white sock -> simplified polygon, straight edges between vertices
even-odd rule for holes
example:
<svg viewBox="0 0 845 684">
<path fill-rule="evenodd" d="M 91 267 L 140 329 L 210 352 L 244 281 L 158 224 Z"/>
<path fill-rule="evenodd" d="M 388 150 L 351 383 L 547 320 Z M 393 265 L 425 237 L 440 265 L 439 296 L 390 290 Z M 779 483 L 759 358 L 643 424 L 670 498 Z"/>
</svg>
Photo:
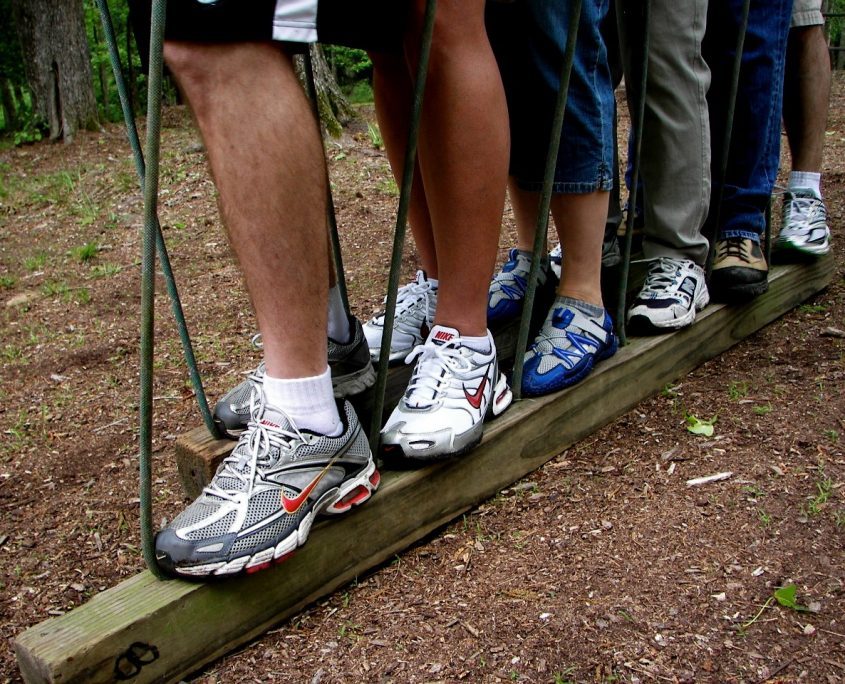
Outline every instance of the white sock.
<svg viewBox="0 0 845 684">
<path fill-rule="evenodd" d="M 486 336 L 476 337 L 461 336 L 461 344 L 477 352 L 484 354 L 490 353 L 492 346 L 492 339 L 489 333 Z"/>
<path fill-rule="evenodd" d="M 439 279 L 428 277 L 427 276 L 427 280 L 431 287 L 436 290 L 439 286 Z"/>
<path fill-rule="evenodd" d="M 789 175 L 788 186 L 788 190 L 803 189 L 807 189 L 812 191 L 818 199 L 821 199 L 820 185 L 821 173 L 802 171 L 791 171 Z"/>
<path fill-rule="evenodd" d="M 337 285 L 329 289 L 328 304 L 328 325 L 327 334 L 329 338 L 341 344 L 345 344 L 350 341 L 351 333 L 348 316 L 343 304 L 339 289 Z"/>
<path fill-rule="evenodd" d="M 267 403 L 284 411 L 290 418 L 296 427 L 302 430 L 308 430 L 329 436 L 339 436 L 342 431 L 342 425 L 333 393 L 330 371 L 328 366 L 322 375 L 292 379 L 278 379 L 265 374 L 263 386 Z"/>
</svg>

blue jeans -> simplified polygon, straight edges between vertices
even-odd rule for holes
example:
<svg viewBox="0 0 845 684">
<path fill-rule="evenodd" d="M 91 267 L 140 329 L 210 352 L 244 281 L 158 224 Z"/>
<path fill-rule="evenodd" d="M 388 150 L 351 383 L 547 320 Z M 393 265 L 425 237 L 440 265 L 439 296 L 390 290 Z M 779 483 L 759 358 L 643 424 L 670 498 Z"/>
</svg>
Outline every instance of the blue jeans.
<svg viewBox="0 0 845 684">
<path fill-rule="evenodd" d="M 488 3 L 487 20 L 488 33 L 502 74 L 509 110 L 511 137 L 510 172 L 523 190 L 541 191 L 568 31 L 570 3 L 563 0 L 518 0 L 508 4 Z M 614 99 L 607 49 L 600 28 L 609 6 L 609 0 L 583 0 L 582 8 L 557 162 L 553 192 L 586 194 L 599 190 L 611 190 L 613 182 L 613 133 Z"/>
<path fill-rule="evenodd" d="M 715 227 L 717 239 L 740 237 L 759 241 L 765 227 L 765 214 L 774 186 L 780 159 L 780 140 L 785 54 L 793 0 L 751 0 L 750 10 L 741 66 L 719 225 L 715 226 L 716 206 L 712 203 L 706 226 L 711 230 Z M 711 70 L 712 80 L 708 97 L 713 157 L 713 203 L 718 199 L 719 164 L 726 134 L 726 121 L 732 66 L 741 18 L 741 0 L 710 1 L 704 47 L 705 58 Z"/>
</svg>

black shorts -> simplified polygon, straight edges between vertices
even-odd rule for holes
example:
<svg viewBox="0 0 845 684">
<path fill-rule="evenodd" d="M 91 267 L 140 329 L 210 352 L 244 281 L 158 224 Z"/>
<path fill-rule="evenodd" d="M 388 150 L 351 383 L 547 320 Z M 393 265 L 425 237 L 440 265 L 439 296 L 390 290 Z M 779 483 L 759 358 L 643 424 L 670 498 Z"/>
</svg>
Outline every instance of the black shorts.
<svg viewBox="0 0 845 684">
<path fill-rule="evenodd" d="M 335 44 L 376 51 L 395 51 L 400 49 L 406 22 L 410 0 L 167 0 L 165 35 L 166 39 L 211 43 L 275 41 L 297 45 L 318 42 Z M 139 48 L 145 61 L 148 53 L 151 0 L 130 0 L 130 10 Z"/>
</svg>

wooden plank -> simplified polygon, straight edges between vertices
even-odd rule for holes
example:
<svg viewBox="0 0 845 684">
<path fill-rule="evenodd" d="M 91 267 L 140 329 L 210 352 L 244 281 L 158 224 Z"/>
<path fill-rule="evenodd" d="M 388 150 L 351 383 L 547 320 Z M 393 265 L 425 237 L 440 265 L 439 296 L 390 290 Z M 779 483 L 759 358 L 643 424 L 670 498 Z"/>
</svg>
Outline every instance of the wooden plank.
<svg viewBox="0 0 845 684">
<path fill-rule="evenodd" d="M 248 640 L 379 563 L 546 462 L 550 458 L 695 367 L 761 328 L 828 284 L 834 272 L 830 257 L 813 265 L 781 267 L 772 271 L 770 292 L 745 306 L 710 306 L 694 326 L 673 334 L 635 339 L 578 386 L 552 396 L 521 401 L 489 426 L 479 447 L 464 458 L 414 471 L 384 472 L 382 489 L 366 504 L 347 517 L 317 526 L 308 545 L 287 563 L 253 576 L 214 584 L 191 584 L 183 581 L 157 582 L 147 571 L 99 595 L 68 614 L 45 621 L 20 634 L 13 645 L 26 682 L 113 682 L 117 673 L 132 674 L 132 682 L 175 681 Z"/>
</svg>

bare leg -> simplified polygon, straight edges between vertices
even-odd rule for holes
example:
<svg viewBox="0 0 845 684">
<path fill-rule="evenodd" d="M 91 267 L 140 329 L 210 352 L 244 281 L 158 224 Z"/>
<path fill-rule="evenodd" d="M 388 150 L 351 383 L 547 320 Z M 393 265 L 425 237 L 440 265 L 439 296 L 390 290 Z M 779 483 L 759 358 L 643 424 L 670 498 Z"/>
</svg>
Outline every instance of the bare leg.
<svg viewBox="0 0 845 684">
<path fill-rule="evenodd" d="M 558 288 L 559 295 L 581 300 L 593 305 L 603 307 L 601 291 L 601 250 L 608 209 L 608 193 L 602 190 L 587 194 L 556 194 L 552 196 L 551 209 L 563 251 L 562 279 Z M 540 197 L 539 193 L 521 190 L 511 183 L 510 194 L 517 223 L 518 248 L 532 251 Z"/>
<path fill-rule="evenodd" d="M 823 149 L 830 93 L 831 71 L 829 55 L 821 25 L 803 27 L 795 27 L 790 30 L 788 41 L 784 87 L 784 97 L 783 116 L 792 158 L 792 171 L 821 172 Z"/>
<path fill-rule="evenodd" d="M 329 280 L 327 253 L 326 208 L 326 174 L 318 130 L 305 96 L 297 83 L 289 56 L 270 44 L 246 43 L 219 46 L 169 42 L 164 49 L 167 61 L 189 100 L 209 152 L 209 161 L 220 195 L 220 205 L 234 251 L 241 265 L 263 338 L 267 373 L 280 379 L 318 376 L 326 370 L 327 284 Z"/>
<path fill-rule="evenodd" d="M 420 132 L 419 161 L 434 232 L 440 283 L 436 319 L 437 324 L 453 326 L 466 336 L 486 335 L 487 292 L 495 263 L 507 178 L 509 147 L 506 104 L 500 75 L 484 28 L 484 0 L 439 0 Z M 420 40 L 411 38 L 406 52 L 410 64 L 416 63 Z M 422 17 L 422 3 L 418 2 L 417 20 Z M 411 36 L 420 35 L 418 27 Z"/>
<path fill-rule="evenodd" d="M 374 66 L 373 83 L 376 114 L 390 164 L 397 184 L 401 185 L 413 94 L 411 80 L 406 62 L 399 56 L 371 53 L 371 58 Z M 409 223 L 419 255 L 422 268 L 430 278 L 438 279 L 438 267 L 430 216 L 418 163 L 415 170 L 409 209 Z"/>
</svg>

